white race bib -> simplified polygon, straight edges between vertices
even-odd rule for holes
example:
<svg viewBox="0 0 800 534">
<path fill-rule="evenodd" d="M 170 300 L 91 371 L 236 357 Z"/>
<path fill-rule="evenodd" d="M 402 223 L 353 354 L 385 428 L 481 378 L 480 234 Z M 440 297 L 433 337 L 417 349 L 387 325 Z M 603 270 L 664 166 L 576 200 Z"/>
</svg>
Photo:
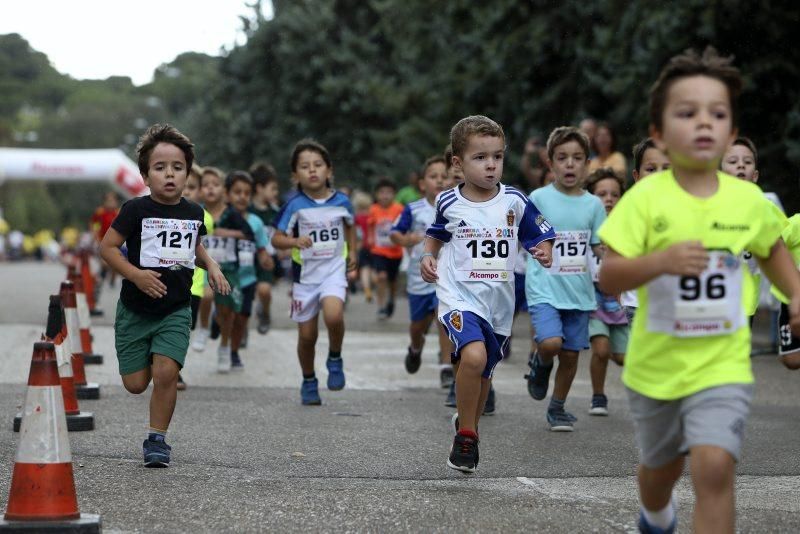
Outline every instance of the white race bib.
<svg viewBox="0 0 800 534">
<path fill-rule="evenodd" d="M 678 337 L 701 337 L 728 334 L 738 330 L 744 322 L 744 314 L 742 306 L 742 289 L 743 259 L 728 252 L 718 251 L 709 251 L 710 260 L 708 268 L 699 276 L 663 275 L 647 284 L 648 300 L 647 329 L 653 332 L 664 333 Z"/>
<path fill-rule="evenodd" d="M 344 242 L 344 234 L 340 220 L 337 225 L 330 226 L 326 223 L 319 221 L 300 221 L 299 228 L 299 235 L 311 237 L 312 242 L 312 246 L 308 248 L 299 250 L 302 259 L 329 259 L 335 257 L 340 247 Z"/>
<path fill-rule="evenodd" d="M 548 270 L 551 274 L 560 275 L 564 275 L 581 274 L 586 273 L 589 267 L 587 259 L 591 231 L 587 230 L 581 230 L 579 231 L 562 231 L 556 232 L 556 240 L 553 247 L 553 261 L 552 265 Z"/>
<path fill-rule="evenodd" d="M 593 283 L 599 283 L 599 274 L 601 262 L 601 257 L 596 255 L 591 247 L 590 247 L 588 251 L 588 260 L 589 268 L 591 275 Z"/>
<path fill-rule="evenodd" d="M 201 221 L 191 220 L 152 218 L 144 218 L 141 224 L 141 237 L 140 266 L 145 267 L 164 267 L 181 266 L 194 269 L 195 251 Z"/>
<path fill-rule="evenodd" d="M 255 247 L 255 243 L 247 240 L 238 240 L 238 258 L 240 267 L 251 267 L 254 265 Z"/>
<path fill-rule="evenodd" d="M 456 280 L 463 281 L 477 281 L 506 282 L 513 279 L 513 271 L 518 251 L 518 245 L 515 227 L 507 228 L 480 228 L 458 227 L 453 234 L 452 239 L 454 247 L 454 257 L 456 269 Z"/>
<path fill-rule="evenodd" d="M 392 247 L 396 245 L 391 241 L 391 230 L 393 225 L 391 221 L 383 221 L 375 225 L 376 245 L 380 247 Z"/>
<path fill-rule="evenodd" d="M 231 263 L 236 261 L 236 239 L 209 235 L 211 236 L 204 236 L 203 241 L 204 246 L 207 250 L 212 259 L 218 263 Z"/>
</svg>

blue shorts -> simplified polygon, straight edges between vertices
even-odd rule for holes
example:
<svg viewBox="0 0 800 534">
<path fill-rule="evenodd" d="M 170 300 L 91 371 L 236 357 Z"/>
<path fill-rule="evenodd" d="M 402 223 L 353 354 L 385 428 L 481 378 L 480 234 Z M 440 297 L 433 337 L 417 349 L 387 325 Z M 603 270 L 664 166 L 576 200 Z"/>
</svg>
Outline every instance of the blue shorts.
<svg viewBox="0 0 800 534">
<path fill-rule="evenodd" d="M 433 293 L 423 294 L 421 295 L 408 293 L 408 299 L 410 314 L 410 320 L 413 322 L 419 321 L 426 318 L 431 313 L 435 314 L 438 307 L 438 300 L 434 291 Z"/>
<path fill-rule="evenodd" d="M 495 333 L 489 323 L 479 316 L 469 311 L 464 312 L 453 310 L 438 318 L 440 322 L 444 325 L 455 348 L 451 356 L 452 362 L 456 363 L 460 358 L 462 348 L 472 342 L 480 341 L 485 344 L 487 355 L 487 363 L 482 374 L 483 378 L 490 379 L 497 364 L 503 359 L 507 349 L 509 337 Z"/>
<path fill-rule="evenodd" d="M 515 308 L 514 313 L 515 317 L 520 311 L 528 312 L 528 308 L 525 288 L 526 274 L 524 273 L 515 273 Z"/>
<path fill-rule="evenodd" d="M 536 331 L 535 340 L 538 344 L 549 338 L 559 337 L 563 339 L 562 349 L 578 352 L 589 347 L 589 311 L 575 310 L 559 310 L 548 304 L 535 304 L 529 307 L 531 321 Z"/>
</svg>

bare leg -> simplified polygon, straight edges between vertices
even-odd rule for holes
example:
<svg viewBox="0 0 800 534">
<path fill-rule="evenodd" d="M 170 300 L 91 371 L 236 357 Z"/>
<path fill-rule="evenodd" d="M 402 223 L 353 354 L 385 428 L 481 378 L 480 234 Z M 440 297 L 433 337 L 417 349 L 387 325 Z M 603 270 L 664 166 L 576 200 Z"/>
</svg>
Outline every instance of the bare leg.
<svg viewBox="0 0 800 534">
<path fill-rule="evenodd" d="M 566 400 L 568 394 L 577 372 L 578 352 L 573 351 L 569 351 L 562 349 L 559 355 L 559 364 L 556 373 L 553 392 L 553 397 L 560 400 Z"/>
<path fill-rule="evenodd" d="M 483 342 L 471 342 L 461 349 L 461 355 L 456 377 L 457 403 L 457 408 L 459 416 L 459 429 L 475 431 L 477 426 L 477 413 L 482 410 L 481 397 L 485 403 L 483 392 L 482 374 L 486 366 L 487 358 L 486 348 Z M 488 396 L 488 385 L 486 392 Z"/>
<path fill-rule="evenodd" d="M 440 364 L 451 364 L 451 355 L 454 349 L 453 345 L 448 336 L 446 328 L 437 320 L 439 342 L 440 354 Z"/>
<path fill-rule="evenodd" d="M 419 320 L 411 322 L 409 329 L 411 349 L 417 352 L 421 352 L 424 347 L 426 334 L 434 317 L 434 313 L 432 313 Z"/>
<path fill-rule="evenodd" d="M 343 314 L 344 310 L 344 302 L 336 297 L 326 297 L 321 300 L 321 307 L 329 338 L 329 350 L 335 352 L 341 352 L 345 330 Z"/>
<path fill-rule="evenodd" d="M 643 507 L 650 511 L 654 511 L 663 510 L 669 503 L 671 499 L 673 487 L 680 477 L 682 473 L 684 465 L 684 459 L 681 455 L 663 466 L 656 468 L 649 468 L 641 464 L 638 469 L 638 480 L 641 502 Z"/>
<path fill-rule="evenodd" d="M 263 314 L 265 318 L 269 320 L 271 316 L 272 285 L 267 282 L 258 282 L 257 287 L 257 294 L 262 306 Z"/>
<path fill-rule="evenodd" d="M 699 534 L 710 533 L 733 533 L 735 529 L 735 495 L 734 491 L 735 463 L 733 456 L 726 450 L 716 446 L 705 445 L 692 447 L 690 451 L 690 467 L 696 499 L 694 518 L 694 531 Z"/>
<path fill-rule="evenodd" d="M 172 359 L 162 355 L 154 354 L 152 367 L 153 389 L 150 401 L 150 427 L 164 431 L 168 429 L 175 407 L 177 395 L 177 384 L 179 369 L 179 365 Z"/>
<path fill-rule="evenodd" d="M 304 376 L 308 376 L 314 373 L 315 347 L 318 336 L 318 315 L 315 315 L 312 319 L 298 324 L 298 357 L 302 372 Z"/>
<path fill-rule="evenodd" d="M 593 394 L 597 395 L 604 394 L 604 385 L 606 376 L 608 361 L 611 356 L 611 350 L 609 338 L 602 335 L 596 335 L 591 340 L 592 354 L 590 366 L 590 371 Z"/>
</svg>

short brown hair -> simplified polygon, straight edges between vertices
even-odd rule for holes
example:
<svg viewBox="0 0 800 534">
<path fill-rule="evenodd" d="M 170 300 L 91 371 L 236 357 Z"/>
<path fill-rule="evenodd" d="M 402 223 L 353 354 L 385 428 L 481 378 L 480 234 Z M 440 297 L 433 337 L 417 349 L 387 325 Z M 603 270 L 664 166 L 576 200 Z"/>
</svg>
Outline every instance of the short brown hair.
<svg viewBox="0 0 800 534">
<path fill-rule="evenodd" d="M 548 138 L 547 143 L 547 150 L 548 158 L 552 160 L 556 148 L 568 142 L 573 141 L 578 143 L 588 159 L 590 154 L 590 143 L 588 137 L 581 131 L 577 128 L 570 126 L 562 126 L 554 129 Z"/>
<path fill-rule="evenodd" d="M 166 143 L 171 144 L 179 148 L 183 153 L 186 161 L 187 169 L 191 169 L 194 162 L 194 146 L 190 139 L 170 124 L 161 124 L 157 123 L 150 126 L 140 138 L 136 148 L 138 159 L 138 167 L 142 176 L 147 176 L 149 169 L 149 159 L 155 147 L 160 143 Z"/>
<path fill-rule="evenodd" d="M 470 137 L 476 135 L 496 137 L 500 137 L 505 141 L 505 136 L 502 127 L 490 118 L 480 115 L 473 115 L 462 119 L 453 126 L 450 133 L 450 139 L 453 154 L 462 158 L 467 147 Z"/>
<path fill-rule="evenodd" d="M 447 168 L 447 164 L 444 157 L 440 155 L 435 155 L 426 159 L 422 168 L 420 175 L 423 179 L 425 174 L 425 173 L 430 166 L 439 163 L 445 164 L 446 169 Z"/>
<path fill-rule="evenodd" d="M 654 140 L 650 137 L 648 137 L 643 139 L 638 143 L 634 146 L 632 151 L 634 168 L 637 172 L 641 172 L 641 167 L 643 160 L 644 155 L 647 150 L 652 148 L 657 150 Z"/>
<path fill-rule="evenodd" d="M 733 57 L 721 57 L 714 47 L 708 45 L 700 56 L 694 49 L 688 49 L 682 54 L 672 57 L 663 69 L 650 91 L 650 121 L 657 131 L 661 131 L 663 124 L 663 113 L 666 107 L 668 91 L 673 83 L 683 78 L 695 76 L 704 76 L 716 79 L 723 83 L 728 90 L 732 115 L 732 126 L 737 127 L 739 114 L 738 109 L 738 101 L 742 88 L 742 80 L 739 70 L 732 65 Z"/>
<path fill-rule="evenodd" d="M 257 162 L 250 166 L 249 173 L 253 180 L 253 184 L 256 186 L 265 186 L 269 183 L 278 181 L 277 173 L 274 167 L 270 164 L 266 162 Z"/>
<path fill-rule="evenodd" d="M 593 194 L 597 183 L 605 179 L 614 179 L 620 185 L 620 194 L 625 191 L 624 181 L 611 167 L 606 167 L 604 168 L 599 168 L 592 172 L 587 178 L 585 187 L 588 192 Z"/>
<path fill-rule="evenodd" d="M 452 166 L 452 158 L 453 154 L 452 145 L 448 144 L 445 150 L 443 158 L 445 162 L 446 168 L 448 171 Z"/>
<path fill-rule="evenodd" d="M 377 180 L 373 189 L 373 191 L 376 195 L 380 189 L 386 188 L 390 188 L 394 191 L 397 192 L 397 187 L 394 181 L 390 178 L 385 176 L 380 176 Z"/>
<path fill-rule="evenodd" d="M 318 153 L 322 158 L 328 167 L 332 167 L 332 162 L 329 151 L 320 143 L 313 139 L 307 138 L 297 142 L 292 151 L 290 162 L 291 168 L 294 173 L 297 169 L 298 160 L 300 154 L 305 151 L 310 151 Z"/>
<path fill-rule="evenodd" d="M 733 147 L 738 145 L 747 147 L 753 155 L 755 168 L 759 167 L 758 166 L 758 155 L 756 147 L 754 143 L 751 139 L 747 137 L 742 136 L 736 138 L 732 144 Z"/>
</svg>

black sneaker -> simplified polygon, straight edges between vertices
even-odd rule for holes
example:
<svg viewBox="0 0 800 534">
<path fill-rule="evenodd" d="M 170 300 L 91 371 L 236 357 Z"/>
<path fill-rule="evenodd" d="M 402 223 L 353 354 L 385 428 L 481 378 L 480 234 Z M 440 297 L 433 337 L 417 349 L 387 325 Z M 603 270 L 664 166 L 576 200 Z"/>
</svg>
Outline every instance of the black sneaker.
<svg viewBox="0 0 800 534">
<path fill-rule="evenodd" d="M 242 360 L 237 352 L 232 351 L 230 355 L 231 363 L 231 370 L 243 370 L 244 366 Z"/>
<path fill-rule="evenodd" d="M 455 379 L 453 368 L 448 366 L 449 367 L 443 367 L 440 371 L 440 384 L 442 388 L 449 388 Z"/>
<path fill-rule="evenodd" d="M 486 416 L 490 416 L 495 414 L 496 405 L 496 397 L 494 388 L 490 385 L 490 390 L 487 397 L 482 414 Z"/>
<path fill-rule="evenodd" d="M 607 416 L 609 412 L 608 411 L 608 400 L 605 394 L 593 394 L 589 411 L 589 415 L 602 416 Z"/>
<path fill-rule="evenodd" d="M 456 407 L 456 400 L 455 383 L 455 379 L 451 384 L 448 394 L 446 398 L 445 405 L 447 407 Z"/>
<path fill-rule="evenodd" d="M 532 354 L 532 356 L 527 365 L 531 368 L 531 372 L 525 376 L 527 381 L 529 394 L 536 400 L 542 400 L 546 397 L 549 385 L 549 378 L 553 368 L 553 363 L 548 367 L 543 366 L 539 358 L 538 351 Z"/>
<path fill-rule="evenodd" d="M 393 300 L 389 300 L 386 305 L 385 310 L 387 317 L 388 318 L 392 316 L 394 312 L 395 305 Z"/>
<path fill-rule="evenodd" d="M 415 352 L 409 345 L 407 352 L 405 360 L 405 367 L 408 373 L 412 374 L 416 373 L 419 369 L 421 365 L 421 351 Z"/>
<path fill-rule="evenodd" d="M 474 473 L 478 464 L 478 439 L 473 438 L 459 434 L 457 434 L 454 439 L 449 458 L 447 462 L 448 467 L 467 473 Z"/>
<path fill-rule="evenodd" d="M 220 334 L 220 329 L 219 325 L 217 321 L 216 311 L 211 315 L 210 339 L 215 340 L 219 338 Z"/>
<path fill-rule="evenodd" d="M 388 319 L 389 318 L 389 314 L 387 313 L 386 308 L 380 308 L 377 313 L 377 317 L 378 321 L 384 321 Z"/>
</svg>

